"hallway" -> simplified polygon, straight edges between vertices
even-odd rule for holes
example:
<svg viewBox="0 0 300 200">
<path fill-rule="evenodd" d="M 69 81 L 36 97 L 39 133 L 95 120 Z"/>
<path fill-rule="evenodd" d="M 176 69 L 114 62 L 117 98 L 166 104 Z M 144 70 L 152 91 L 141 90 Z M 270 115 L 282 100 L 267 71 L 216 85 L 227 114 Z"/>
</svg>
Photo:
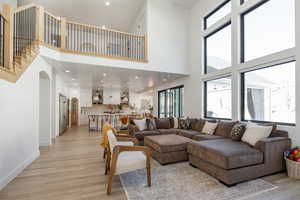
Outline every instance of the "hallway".
<svg viewBox="0 0 300 200">
<path fill-rule="evenodd" d="M 88 134 L 87 127 L 83 127 L 73 128 L 69 129 L 63 136 L 57 138 L 53 146 L 40 148 L 41 155 L 36 161 L 27 168 L 3 190 L 0 193 L 0 200 L 54 200 L 59 199 L 63 200 L 106 199 L 127 199 L 118 178 L 116 177 L 113 184 L 113 192 L 111 196 L 106 196 L 106 178 L 104 175 L 104 162 L 102 159 L 102 150 L 99 146 L 100 137 L 98 133 Z"/>
</svg>

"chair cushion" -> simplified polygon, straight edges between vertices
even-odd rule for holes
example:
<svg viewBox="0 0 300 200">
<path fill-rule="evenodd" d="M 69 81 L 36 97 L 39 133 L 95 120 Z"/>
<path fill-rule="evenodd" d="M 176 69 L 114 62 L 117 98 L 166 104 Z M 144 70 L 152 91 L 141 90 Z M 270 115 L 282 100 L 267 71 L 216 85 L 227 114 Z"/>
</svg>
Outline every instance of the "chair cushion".
<svg viewBox="0 0 300 200">
<path fill-rule="evenodd" d="M 159 136 L 147 136 L 145 139 L 145 145 L 158 152 L 166 153 L 168 152 L 185 151 L 187 148 L 187 144 L 192 141 L 191 139 L 177 135 L 161 135 Z"/>
<path fill-rule="evenodd" d="M 116 173 L 114 174 L 121 174 L 137 170 L 137 169 L 141 169 L 146 168 L 146 155 L 141 152 L 137 152 L 139 151 L 135 152 L 121 152 L 118 157 L 117 162 L 116 169 Z"/>
<path fill-rule="evenodd" d="M 211 135 L 203 134 L 199 134 L 201 135 L 197 135 L 193 137 L 194 140 L 199 141 L 208 140 L 221 139 L 225 139 L 225 137 L 216 135 Z"/>
<path fill-rule="evenodd" d="M 258 164 L 263 163 L 263 153 L 253 148 L 246 144 L 241 142 L 233 141 L 230 139 L 218 139 L 216 140 L 211 140 L 196 142 L 192 142 L 188 144 L 188 153 L 189 153 L 205 161 L 227 170 L 232 169 L 249 166 Z"/>
<path fill-rule="evenodd" d="M 136 138 L 141 141 L 142 139 L 143 141 L 145 136 L 160 135 L 161 133 L 157 131 L 138 131 L 140 132 L 136 132 L 135 135 Z"/>
<path fill-rule="evenodd" d="M 238 122 L 224 121 L 220 121 L 219 120 L 218 125 L 215 131 L 215 135 L 223 136 L 224 137 L 231 138 L 231 131 L 235 124 L 239 123 Z"/>
<path fill-rule="evenodd" d="M 193 130 L 178 129 L 178 135 L 183 136 L 188 138 L 193 139 L 194 136 L 197 135 L 201 134 L 200 132 Z"/>
<path fill-rule="evenodd" d="M 192 129 L 193 130 L 201 132 L 205 124 L 205 120 L 203 119 L 199 119 L 196 121 L 197 122 L 193 124 Z"/>
</svg>

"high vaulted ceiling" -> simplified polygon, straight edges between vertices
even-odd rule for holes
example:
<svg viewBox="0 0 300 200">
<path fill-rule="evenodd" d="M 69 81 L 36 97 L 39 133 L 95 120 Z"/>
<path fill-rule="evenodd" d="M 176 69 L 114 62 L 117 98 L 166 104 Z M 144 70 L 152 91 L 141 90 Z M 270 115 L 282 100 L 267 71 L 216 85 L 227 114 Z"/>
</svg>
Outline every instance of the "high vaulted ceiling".
<svg viewBox="0 0 300 200">
<path fill-rule="evenodd" d="M 97 25 L 100 26 L 104 25 L 109 28 L 124 31 L 129 31 L 133 23 L 139 12 L 146 0 L 18 0 L 19 7 L 20 6 L 28 4 L 33 3 L 43 6 L 48 11 L 56 16 L 65 17 L 68 19 L 66 20 L 74 21 L 85 24 Z M 106 6 L 105 2 L 110 1 L 110 6 Z"/>
</svg>

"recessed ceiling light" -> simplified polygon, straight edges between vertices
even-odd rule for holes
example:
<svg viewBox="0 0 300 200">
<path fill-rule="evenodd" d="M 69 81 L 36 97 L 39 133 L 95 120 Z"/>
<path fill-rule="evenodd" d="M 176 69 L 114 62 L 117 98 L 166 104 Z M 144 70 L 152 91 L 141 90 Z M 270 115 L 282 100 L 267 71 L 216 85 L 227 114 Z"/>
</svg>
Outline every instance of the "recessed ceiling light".
<svg viewBox="0 0 300 200">
<path fill-rule="evenodd" d="M 137 76 L 135 76 L 135 79 L 139 79 L 139 77 Z"/>
<path fill-rule="evenodd" d="M 110 2 L 108 1 L 106 1 L 105 4 L 106 6 L 110 6 Z"/>
<path fill-rule="evenodd" d="M 103 73 L 103 76 L 106 77 L 108 75 L 105 73 Z"/>
<path fill-rule="evenodd" d="M 75 81 L 77 79 L 73 78 L 72 77 L 72 81 Z"/>
<path fill-rule="evenodd" d="M 67 70 L 64 72 L 68 73 L 71 71 Z"/>
</svg>

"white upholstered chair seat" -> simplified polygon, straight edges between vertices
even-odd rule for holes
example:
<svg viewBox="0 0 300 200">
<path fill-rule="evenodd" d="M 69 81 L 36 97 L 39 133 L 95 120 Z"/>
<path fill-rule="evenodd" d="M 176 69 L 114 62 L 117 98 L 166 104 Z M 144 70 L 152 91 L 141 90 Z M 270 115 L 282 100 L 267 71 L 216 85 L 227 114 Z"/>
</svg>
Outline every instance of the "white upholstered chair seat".
<svg viewBox="0 0 300 200">
<path fill-rule="evenodd" d="M 118 157 L 117 161 L 116 170 L 116 174 L 120 174 L 125 173 L 136 170 L 146 168 L 146 156 L 144 153 L 140 152 L 121 152 Z"/>
</svg>

